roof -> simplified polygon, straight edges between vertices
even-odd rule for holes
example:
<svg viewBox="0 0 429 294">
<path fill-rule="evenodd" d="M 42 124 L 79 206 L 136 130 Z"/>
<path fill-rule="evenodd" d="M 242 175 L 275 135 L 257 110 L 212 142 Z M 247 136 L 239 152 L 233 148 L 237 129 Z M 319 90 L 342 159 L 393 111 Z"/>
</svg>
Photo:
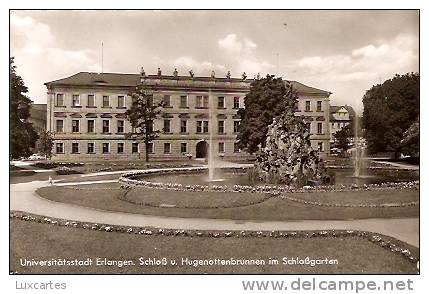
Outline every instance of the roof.
<svg viewBox="0 0 429 294">
<path fill-rule="evenodd" d="M 355 115 L 355 111 L 354 111 L 353 107 L 352 107 L 348 105 L 331 105 L 330 108 L 330 112 L 333 113 L 337 112 L 340 109 L 344 107 L 348 112 L 350 116 L 354 116 Z"/>
<path fill-rule="evenodd" d="M 71 76 L 45 83 L 46 87 L 57 86 L 95 86 L 118 87 L 135 87 L 139 82 L 140 78 L 140 74 L 111 73 L 80 72 Z M 177 86 L 215 87 L 240 88 L 244 90 L 248 89 L 253 79 L 229 78 L 231 79 L 223 78 L 199 77 L 182 76 L 154 75 L 149 75 L 145 77 L 149 82 L 161 86 Z M 289 81 L 298 93 L 325 95 L 330 96 L 331 92 L 326 91 L 312 87 L 306 85 L 296 81 Z M 213 86 L 213 81 L 215 81 L 215 85 Z"/>
<path fill-rule="evenodd" d="M 317 94 L 321 94 L 328 95 L 328 96 L 333 93 L 328 91 L 327 91 L 312 87 L 306 85 L 297 81 L 290 81 L 290 82 L 295 90 L 297 90 L 298 93 Z"/>
</svg>

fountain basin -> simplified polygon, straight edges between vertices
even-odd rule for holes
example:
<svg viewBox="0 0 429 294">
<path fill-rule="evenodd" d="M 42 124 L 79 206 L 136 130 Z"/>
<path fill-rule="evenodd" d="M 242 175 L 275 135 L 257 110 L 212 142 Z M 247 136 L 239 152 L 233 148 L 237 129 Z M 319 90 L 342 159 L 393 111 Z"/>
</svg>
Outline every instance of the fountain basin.
<svg viewBox="0 0 429 294">
<path fill-rule="evenodd" d="M 208 181 L 209 177 L 207 168 L 202 167 L 200 168 L 188 168 L 169 170 L 135 172 L 126 174 L 121 177 L 120 182 L 126 185 L 135 185 L 163 189 L 183 190 L 192 191 L 221 191 L 244 192 L 248 191 L 253 192 L 295 192 L 312 190 L 313 191 L 343 190 L 358 189 L 372 189 L 393 187 L 394 188 L 418 188 L 419 182 L 419 172 L 415 171 L 391 169 L 369 169 L 365 176 L 359 177 L 354 177 L 352 169 L 343 168 L 339 169 L 328 169 L 331 174 L 335 177 L 335 184 L 327 186 L 295 188 L 286 185 L 276 184 L 269 184 L 250 181 L 247 172 L 247 168 L 227 168 L 221 169 L 221 175 L 222 181 Z"/>
</svg>

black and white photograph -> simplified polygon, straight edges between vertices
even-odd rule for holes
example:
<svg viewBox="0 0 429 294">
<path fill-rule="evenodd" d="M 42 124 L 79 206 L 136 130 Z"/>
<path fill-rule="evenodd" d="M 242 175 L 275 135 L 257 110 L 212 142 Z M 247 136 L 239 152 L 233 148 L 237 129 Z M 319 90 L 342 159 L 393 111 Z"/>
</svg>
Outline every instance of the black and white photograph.
<svg viewBox="0 0 429 294">
<path fill-rule="evenodd" d="M 10 9 L 9 19 L 9 274 L 13 276 L 52 275 L 301 275 L 420 275 L 420 9 L 407 9 L 193 10 L 40 10 Z M 260 289 L 249 279 L 239 287 L 243 290 Z M 401 290 L 397 284 L 379 285 L 386 291 Z M 27 286 L 16 283 L 17 290 Z"/>
</svg>

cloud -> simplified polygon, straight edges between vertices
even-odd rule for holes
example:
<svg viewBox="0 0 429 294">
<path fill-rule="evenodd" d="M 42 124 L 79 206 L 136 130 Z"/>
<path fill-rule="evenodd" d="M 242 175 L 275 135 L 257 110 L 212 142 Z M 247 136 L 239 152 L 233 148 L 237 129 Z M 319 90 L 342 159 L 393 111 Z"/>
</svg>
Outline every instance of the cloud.
<svg viewBox="0 0 429 294">
<path fill-rule="evenodd" d="M 18 68 L 18 72 L 23 78 L 33 96 L 31 99 L 40 100 L 46 94 L 46 89 L 43 84 L 49 80 L 53 79 L 57 79 L 62 76 L 66 76 L 81 71 L 94 71 L 99 72 L 101 68 L 100 64 L 96 59 L 97 54 L 90 49 L 71 50 L 58 47 L 56 40 L 49 26 L 28 16 L 20 16 L 12 13 L 11 18 L 11 52 L 12 56 L 16 56 L 15 61 Z"/>
<path fill-rule="evenodd" d="M 418 41 L 416 37 L 409 35 L 404 35 L 400 34 L 391 40 L 380 40 L 374 44 L 370 44 L 353 50 L 348 54 L 324 56 L 313 56 L 301 58 L 292 64 L 293 71 L 303 74 L 321 77 L 328 74 L 330 79 L 334 79 L 342 81 L 352 81 L 358 79 L 365 79 L 377 77 L 381 75 L 387 75 L 385 78 L 396 73 L 403 73 L 417 68 L 418 60 Z"/>
<path fill-rule="evenodd" d="M 218 44 L 219 48 L 224 50 L 229 54 L 239 55 L 244 54 L 248 54 L 252 52 L 257 46 L 253 41 L 247 38 L 243 38 L 240 40 L 237 36 L 236 34 L 228 34 L 222 39 L 218 40 Z"/>
<path fill-rule="evenodd" d="M 201 60 L 201 61 L 189 56 L 181 56 L 169 62 L 170 65 L 176 67 L 189 70 L 191 69 L 197 74 L 201 74 L 206 75 L 214 69 L 218 76 L 223 76 L 229 69 L 233 76 L 240 76 L 243 72 L 247 73 L 249 77 L 258 73 L 264 74 L 273 72 L 274 66 L 268 62 L 258 58 L 256 54 L 257 44 L 247 37 L 240 38 L 235 34 L 231 33 L 222 38 L 217 41 L 219 55 L 217 59 L 223 61 L 223 64 L 212 62 L 214 61 Z"/>
<path fill-rule="evenodd" d="M 378 40 L 373 43 L 351 50 L 348 54 L 339 54 L 324 56 L 307 56 L 293 62 L 287 67 L 287 71 L 293 78 L 304 82 L 314 86 L 329 90 L 334 92 L 332 103 L 352 104 L 358 111 L 362 111 L 362 96 L 372 85 L 376 84 L 392 77 L 396 74 L 402 74 L 413 71 L 418 71 L 418 65 L 419 61 L 418 52 L 418 40 L 416 36 L 404 34 L 400 34 L 389 40 L 382 39 Z"/>
</svg>

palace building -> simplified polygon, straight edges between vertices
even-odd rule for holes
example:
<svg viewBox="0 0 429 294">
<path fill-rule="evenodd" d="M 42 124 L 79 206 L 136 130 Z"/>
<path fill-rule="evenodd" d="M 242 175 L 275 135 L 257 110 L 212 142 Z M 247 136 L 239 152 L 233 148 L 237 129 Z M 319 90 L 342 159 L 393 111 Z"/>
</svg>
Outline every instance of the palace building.
<svg viewBox="0 0 429 294">
<path fill-rule="evenodd" d="M 54 160 L 94 160 L 105 159 L 120 160 L 145 159 L 145 146 L 143 142 L 125 138 L 125 134 L 131 132 L 131 126 L 125 115 L 132 102 L 129 95 L 140 82 L 140 74 L 100 73 L 81 72 L 69 77 L 45 83 L 48 90 L 47 97 L 47 129 L 54 134 Z M 239 149 L 236 140 L 240 118 L 237 114 L 238 109 L 244 107 L 244 98 L 250 89 L 251 79 L 206 77 L 171 75 L 162 75 L 159 71 L 158 75 L 145 75 L 145 84 L 154 89 L 154 102 L 163 101 L 164 106 L 159 117 L 154 123 L 154 130 L 161 130 L 159 137 L 150 144 L 149 149 L 151 159 L 179 159 L 188 157 L 197 158 L 205 157 L 209 143 L 213 142 L 213 148 L 219 157 L 232 158 L 245 157 L 249 155 Z M 330 92 L 310 87 L 295 81 L 290 81 L 297 92 L 299 97 L 297 115 L 302 115 L 312 134 L 310 138 L 313 148 L 320 150 L 323 157 L 330 153 L 330 107 L 329 100 Z"/>
</svg>

